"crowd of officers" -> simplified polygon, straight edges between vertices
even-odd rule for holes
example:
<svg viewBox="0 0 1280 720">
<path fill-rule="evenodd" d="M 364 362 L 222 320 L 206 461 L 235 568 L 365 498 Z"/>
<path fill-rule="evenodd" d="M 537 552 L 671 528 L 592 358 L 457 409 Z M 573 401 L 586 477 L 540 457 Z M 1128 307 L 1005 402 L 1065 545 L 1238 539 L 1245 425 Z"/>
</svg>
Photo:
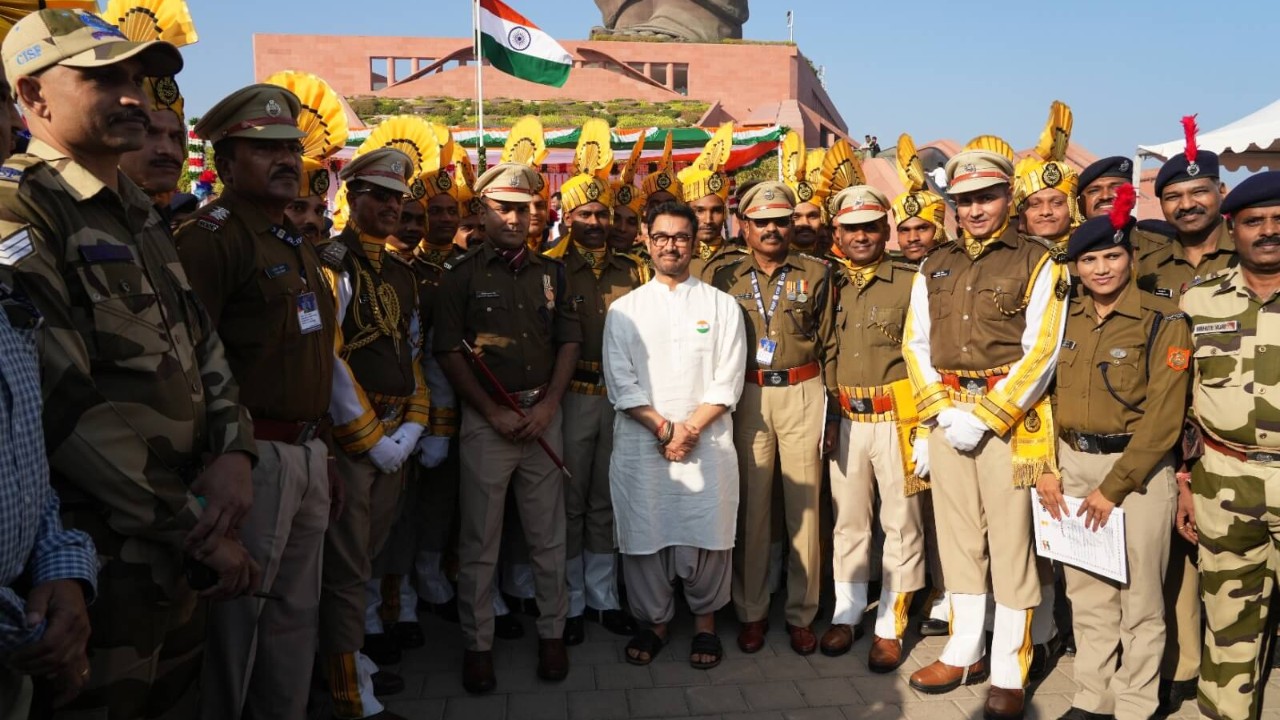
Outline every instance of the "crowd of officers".
<svg viewBox="0 0 1280 720">
<path fill-rule="evenodd" d="M 600 372 L 603 325 L 609 303 L 647 280 L 644 211 L 660 202 L 685 202 L 697 213 L 695 275 L 738 300 L 747 321 L 746 385 L 733 417 L 742 486 L 731 589 L 740 649 L 753 654 L 764 646 L 779 567 L 785 566 L 785 629 L 794 652 L 843 655 L 861 638 L 875 604 L 868 664 L 875 673 L 898 669 L 914 593 L 933 587 L 919 632 L 950 637 L 939 660 L 911 674 L 913 688 L 935 694 L 989 678 L 987 717 L 1022 718 L 1026 684 L 1073 633 L 1077 692 L 1068 718 L 1146 718 L 1176 706 L 1194 685 L 1208 717 L 1257 718 L 1273 560 L 1280 412 L 1266 394 L 1280 392 L 1279 364 L 1266 362 L 1280 282 L 1280 178 L 1263 172 L 1226 194 L 1214 155 L 1191 147 L 1162 166 L 1154 187 L 1167 223 L 1135 228 L 1129 160 L 1107 157 L 1079 173 L 1056 159 L 1017 167 L 1001 153 L 966 149 L 946 163 L 949 199 L 918 186 L 892 201 L 867 184 L 844 188 L 826 202 L 772 180 L 739 187 L 738 242 L 725 241 L 729 178 L 714 165 L 679 175 L 663 166 L 634 188 L 579 174 L 560 188 L 560 238 L 545 254 L 547 182 L 529 165 L 505 162 L 483 172 L 464 199 L 439 175 L 415 179 L 411 159 L 390 146 L 365 153 L 341 169 L 350 211 L 342 233 L 326 238 L 324 198 L 300 163 L 299 99 L 281 87 L 254 84 L 221 100 L 194 128 L 214 149 L 224 193 L 172 232 L 163 206 L 182 166 L 182 121 L 152 80 L 178 73 L 182 57 L 166 42 L 131 44 L 93 14 L 45 10 L 23 19 L 3 43 L 4 68 L 34 139 L 0 169 L 0 289 L 11 323 L 36 330 L 45 404 L 45 441 L 65 523 L 93 537 L 102 570 L 85 588 L 93 634 L 64 671 L 84 687 L 65 710 L 109 709 L 106 718 L 162 717 L 201 685 L 203 718 L 304 717 L 315 657 L 338 718 L 398 718 L 378 700 L 404 686 L 384 665 L 423 643 L 419 608 L 461 623 L 464 687 L 478 694 L 495 688 L 494 641 L 524 632 L 510 604 L 537 606 L 538 677 L 562 681 L 587 617 L 624 636 L 638 628 L 619 600 L 608 477 L 613 413 Z M 1076 498 L 1088 527 L 1103 526 L 1117 506 L 1127 513 L 1128 583 L 1036 558 L 1030 488 L 1055 518 Z M 835 611 L 818 618 L 825 543 L 833 555 Z M 1071 601 L 1071 627 L 1055 627 L 1055 598 Z M 824 483 L 829 485 L 834 531 L 823 530 Z M 894 225 L 902 255 L 885 251 Z M 960 232 L 947 237 L 948 208 Z"/>
</svg>

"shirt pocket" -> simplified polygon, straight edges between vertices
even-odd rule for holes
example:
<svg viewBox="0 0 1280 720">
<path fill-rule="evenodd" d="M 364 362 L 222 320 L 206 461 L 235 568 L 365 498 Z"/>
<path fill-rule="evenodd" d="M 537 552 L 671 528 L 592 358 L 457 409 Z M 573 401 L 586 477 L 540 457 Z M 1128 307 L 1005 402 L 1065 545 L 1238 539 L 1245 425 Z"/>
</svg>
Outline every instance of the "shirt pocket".
<svg viewBox="0 0 1280 720">
<path fill-rule="evenodd" d="M 1145 346 L 1117 346 L 1105 349 L 1106 354 L 1097 362 L 1100 364 L 1105 361 L 1107 365 L 1106 374 L 1113 390 L 1127 401 L 1136 406 L 1143 396 L 1138 390 L 1145 386 L 1147 369 Z"/>
<path fill-rule="evenodd" d="M 928 308 L 931 324 L 936 324 L 947 319 L 952 313 L 954 298 L 953 286 L 928 286 Z"/>
<path fill-rule="evenodd" d="M 1081 374 L 1082 368 L 1077 366 L 1080 362 L 1079 353 L 1074 344 L 1062 346 L 1059 353 L 1055 378 L 1056 386 L 1060 389 L 1069 389 L 1080 385 L 1077 376 Z"/>
<path fill-rule="evenodd" d="M 282 339 L 289 344 L 296 342 L 301 335 L 300 321 L 297 312 L 298 304 L 297 297 L 301 280 L 291 270 L 274 278 L 268 277 L 265 272 L 260 272 L 256 281 L 258 290 L 263 302 L 264 314 L 262 321 L 263 331 L 270 331 L 271 335 Z"/>
<path fill-rule="evenodd" d="M 1201 386 L 1208 388 L 1222 388 L 1237 387 L 1242 384 L 1243 370 L 1243 361 L 1240 349 L 1240 339 L 1236 337 L 1224 340 L 1221 336 L 1213 336 L 1198 339 L 1193 356 L 1195 365 L 1196 378 Z"/>
<path fill-rule="evenodd" d="M 509 299 L 503 294 L 480 291 L 476 291 L 467 307 L 468 327 L 476 333 L 477 341 L 485 338 L 496 339 L 500 342 L 510 342 L 507 331 L 513 307 Z M 528 317 L 526 311 L 522 311 L 521 316 Z"/>
<path fill-rule="evenodd" d="M 142 268 L 130 262 L 83 263 L 74 270 L 91 304 L 91 334 L 96 360 L 117 362 L 167 353 L 172 347 L 158 295 Z M 151 371 L 157 369 L 153 363 L 146 367 L 137 368 Z"/>
<path fill-rule="evenodd" d="M 902 308 L 872 306 L 868 314 L 867 321 L 870 332 L 870 344 L 877 346 L 900 346 L 902 342 L 906 311 Z"/>
<path fill-rule="evenodd" d="M 1004 320 L 1016 315 L 1024 309 L 1025 279 L 1007 276 L 991 276 L 980 281 L 975 300 L 975 310 L 980 318 L 991 320 Z"/>
</svg>

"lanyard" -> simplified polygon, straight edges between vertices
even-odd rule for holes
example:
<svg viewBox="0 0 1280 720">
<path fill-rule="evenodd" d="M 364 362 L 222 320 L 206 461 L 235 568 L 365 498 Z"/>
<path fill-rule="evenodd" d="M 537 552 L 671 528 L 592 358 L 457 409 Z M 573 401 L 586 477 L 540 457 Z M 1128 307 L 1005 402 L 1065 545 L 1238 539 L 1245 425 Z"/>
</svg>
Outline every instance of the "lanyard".
<svg viewBox="0 0 1280 720">
<path fill-rule="evenodd" d="M 776 311 L 789 268 L 785 268 L 779 275 L 768 311 L 765 310 L 758 280 L 758 272 L 753 269 L 751 273 L 751 279 L 753 294 L 758 310 L 762 317 L 766 334 L 768 333 L 771 320 Z"/>
<path fill-rule="evenodd" d="M 269 229 L 270 233 L 296 250 L 299 250 L 303 241 L 301 237 L 294 236 L 283 227 L 278 225 L 272 225 Z M 304 286 L 308 286 L 308 282 L 303 254 L 299 251 L 299 274 L 303 282 Z"/>
</svg>

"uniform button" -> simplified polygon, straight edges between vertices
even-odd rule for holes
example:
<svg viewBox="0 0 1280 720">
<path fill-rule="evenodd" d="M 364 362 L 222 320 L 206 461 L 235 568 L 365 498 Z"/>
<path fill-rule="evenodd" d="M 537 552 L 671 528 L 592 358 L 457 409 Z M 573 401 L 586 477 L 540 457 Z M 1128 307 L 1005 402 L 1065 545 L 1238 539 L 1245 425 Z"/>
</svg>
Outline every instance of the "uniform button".
<svg viewBox="0 0 1280 720">
<path fill-rule="evenodd" d="M 1266 388 L 1261 388 L 1258 390 L 1259 394 L 1265 394 L 1266 392 Z"/>
<path fill-rule="evenodd" d="M 968 314 L 964 314 L 966 315 L 963 315 L 963 320 L 969 320 L 970 316 Z"/>
<path fill-rule="evenodd" d="M 1265 353 L 1267 349 L 1267 346 L 1263 345 L 1258 347 L 1258 352 L 1261 353 Z"/>
<path fill-rule="evenodd" d="M 526 366 L 526 370 L 530 370 L 532 369 L 531 366 Z"/>
<path fill-rule="evenodd" d="M 491 307 L 486 307 L 486 312 L 492 312 L 493 308 Z"/>
<path fill-rule="evenodd" d="M 966 290 L 967 292 L 971 292 L 973 288 L 971 287 L 973 286 L 966 286 Z"/>
<path fill-rule="evenodd" d="M 855 323 L 855 328 L 860 328 L 862 324 L 858 323 L 856 325 Z"/>
<path fill-rule="evenodd" d="M 776 336 L 777 332 L 775 331 L 770 331 L 770 336 Z"/>
<path fill-rule="evenodd" d="M 968 352 L 968 350 L 967 346 L 962 346 L 961 350 L 963 351 L 961 352 Z"/>
<path fill-rule="evenodd" d="M 523 304 L 518 304 L 517 307 L 519 309 L 523 309 Z"/>
<path fill-rule="evenodd" d="M 860 355 L 860 353 L 854 353 L 854 357 L 859 357 Z"/>
<path fill-rule="evenodd" d="M 191 387 L 193 392 L 198 392 L 200 388 L 199 383 L 195 382 L 193 382 Z"/>
<path fill-rule="evenodd" d="M 126 281 L 121 281 L 119 285 L 120 290 L 126 293 L 131 292 L 131 285 Z"/>
<path fill-rule="evenodd" d="M 98 293 L 94 292 L 92 293 L 91 294 L 91 299 L 95 301 L 101 300 L 102 298 Z"/>
<path fill-rule="evenodd" d="M 526 333 L 522 333 L 522 337 L 527 338 L 528 336 L 528 334 Z"/>
</svg>

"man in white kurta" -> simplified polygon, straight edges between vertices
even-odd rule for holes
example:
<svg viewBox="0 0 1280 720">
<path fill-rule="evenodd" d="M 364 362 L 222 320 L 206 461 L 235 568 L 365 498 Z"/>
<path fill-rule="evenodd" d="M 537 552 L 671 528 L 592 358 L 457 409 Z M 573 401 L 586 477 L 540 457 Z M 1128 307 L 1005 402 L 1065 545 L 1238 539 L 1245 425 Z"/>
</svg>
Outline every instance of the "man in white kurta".
<svg viewBox="0 0 1280 720">
<path fill-rule="evenodd" d="M 739 484 L 730 413 L 738 401 L 745 378 L 746 345 L 742 313 L 733 298 L 689 275 L 689 264 L 695 253 L 697 219 L 684 205 L 664 204 L 651 212 L 648 238 L 655 269 L 655 279 L 613 302 L 605 323 L 603 366 L 609 397 L 617 411 L 610 474 L 617 537 L 633 615 L 647 626 L 628 647 L 628 660 L 645 665 L 667 639 L 667 624 L 674 614 L 672 582 L 679 577 L 695 620 L 695 638 L 690 658 L 695 667 L 713 667 L 721 653 L 714 629 L 714 612 L 729 602 Z"/>
</svg>

